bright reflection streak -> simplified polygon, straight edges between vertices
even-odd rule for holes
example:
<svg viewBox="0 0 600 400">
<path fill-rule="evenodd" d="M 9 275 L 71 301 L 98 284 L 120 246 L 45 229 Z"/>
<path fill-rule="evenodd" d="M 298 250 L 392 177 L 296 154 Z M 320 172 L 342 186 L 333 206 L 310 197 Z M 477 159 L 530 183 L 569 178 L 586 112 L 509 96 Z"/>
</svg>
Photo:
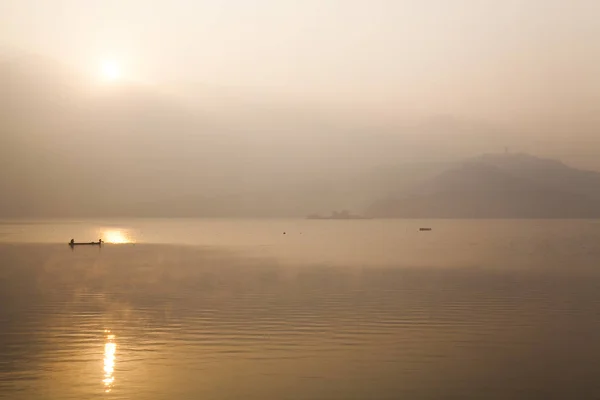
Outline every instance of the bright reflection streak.
<svg viewBox="0 0 600 400">
<path fill-rule="evenodd" d="M 108 243 L 114 243 L 119 244 L 130 243 L 132 242 L 127 235 L 127 234 L 119 230 L 108 230 L 103 232 L 103 240 Z"/>
<path fill-rule="evenodd" d="M 104 377 L 103 382 L 106 393 L 111 392 L 115 378 L 114 377 L 115 356 L 116 350 L 115 335 L 110 333 L 110 330 L 105 330 L 106 335 L 107 333 L 106 340 L 104 346 Z"/>
</svg>

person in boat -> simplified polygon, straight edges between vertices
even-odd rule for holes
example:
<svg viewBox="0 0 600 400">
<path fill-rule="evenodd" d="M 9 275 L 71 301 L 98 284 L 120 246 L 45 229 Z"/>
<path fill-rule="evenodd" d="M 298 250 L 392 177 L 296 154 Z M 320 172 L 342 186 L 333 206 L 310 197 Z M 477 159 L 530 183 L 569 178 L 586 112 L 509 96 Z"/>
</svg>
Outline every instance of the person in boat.
<svg viewBox="0 0 600 400">
<path fill-rule="evenodd" d="M 74 239 L 71 239 L 70 244 L 70 245 L 74 245 Z"/>
</svg>

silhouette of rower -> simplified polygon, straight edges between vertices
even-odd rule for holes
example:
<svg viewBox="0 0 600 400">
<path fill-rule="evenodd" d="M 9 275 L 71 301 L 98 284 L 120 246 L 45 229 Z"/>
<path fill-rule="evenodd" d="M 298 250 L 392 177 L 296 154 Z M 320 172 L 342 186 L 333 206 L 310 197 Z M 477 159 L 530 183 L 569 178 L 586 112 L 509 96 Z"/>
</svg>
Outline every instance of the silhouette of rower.
<svg viewBox="0 0 600 400">
<path fill-rule="evenodd" d="M 68 244 L 73 245 L 74 245 L 75 241 L 74 243 L 74 239 L 71 239 L 70 243 Z"/>
</svg>

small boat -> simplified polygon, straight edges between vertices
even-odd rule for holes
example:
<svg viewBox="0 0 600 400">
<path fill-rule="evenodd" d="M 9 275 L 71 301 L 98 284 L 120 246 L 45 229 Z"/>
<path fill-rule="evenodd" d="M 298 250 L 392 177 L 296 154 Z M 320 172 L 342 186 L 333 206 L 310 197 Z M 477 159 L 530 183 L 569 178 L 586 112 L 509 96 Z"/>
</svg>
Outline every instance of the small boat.
<svg viewBox="0 0 600 400">
<path fill-rule="evenodd" d="M 98 242 L 75 242 L 73 238 L 69 243 L 69 246 L 89 245 L 94 245 L 101 246 L 103 242 L 100 238 Z"/>
<path fill-rule="evenodd" d="M 419 228 L 419 231 L 431 231 L 432 229 L 433 228 L 421 227 L 423 228 Z"/>
</svg>

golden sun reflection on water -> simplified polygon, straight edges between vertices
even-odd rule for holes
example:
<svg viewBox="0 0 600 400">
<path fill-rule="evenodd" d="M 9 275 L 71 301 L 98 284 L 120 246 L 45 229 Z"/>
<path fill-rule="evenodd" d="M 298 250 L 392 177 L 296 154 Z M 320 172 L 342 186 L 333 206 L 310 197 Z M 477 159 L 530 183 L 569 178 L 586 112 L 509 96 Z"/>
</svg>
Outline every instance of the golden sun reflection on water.
<svg viewBox="0 0 600 400">
<path fill-rule="evenodd" d="M 115 378 L 114 376 L 115 358 L 116 350 L 115 335 L 110 332 L 110 330 L 105 330 L 106 336 L 104 347 L 104 376 L 103 381 L 105 392 L 107 393 L 111 391 L 114 383 Z"/>
<path fill-rule="evenodd" d="M 107 230 L 103 232 L 103 241 L 107 243 L 124 244 L 128 243 L 132 243 L 132 241 L 127 233 L 120 230 Z"/>
</svg>

